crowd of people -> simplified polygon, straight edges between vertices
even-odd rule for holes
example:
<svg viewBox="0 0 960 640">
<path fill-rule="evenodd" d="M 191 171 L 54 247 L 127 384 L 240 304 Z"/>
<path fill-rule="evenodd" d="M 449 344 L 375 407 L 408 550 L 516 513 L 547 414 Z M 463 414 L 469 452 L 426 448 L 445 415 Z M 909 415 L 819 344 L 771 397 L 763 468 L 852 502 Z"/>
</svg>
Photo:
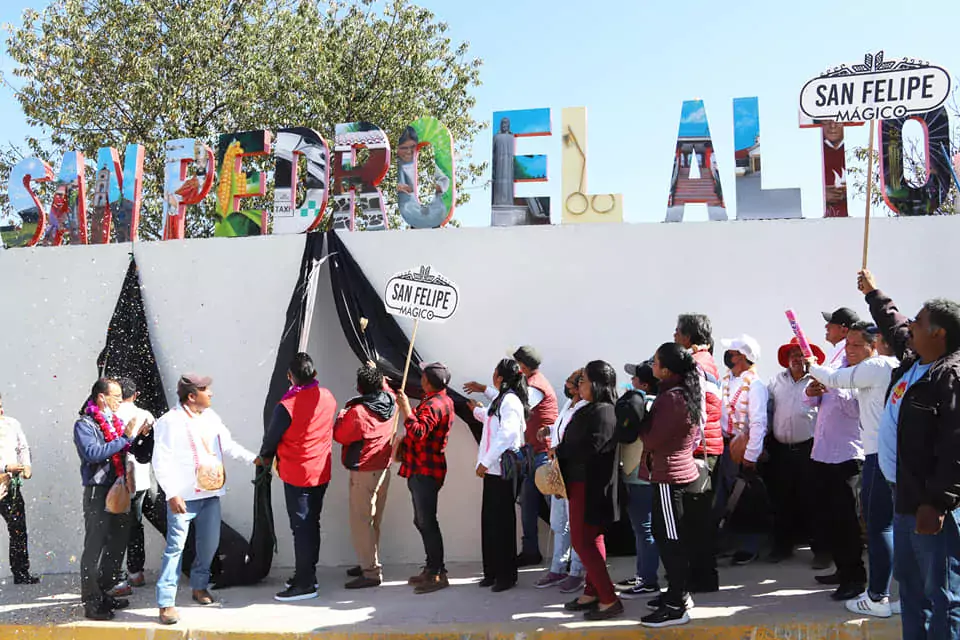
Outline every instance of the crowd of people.
<svg viewBox="0 0 960 640">
<path fill-rule="evenodd" d="M 718 557 L 743 566 L 761 557 L 777 564 L 809 544 L 813 570 L 835 570 L 812 578 L 835 589 L 831 595 L 856 614 L 884 617 L 900 614 L 905 639 L 960 637 L 960 305 L 940 298 L 926 302 L 914 320 L 905 318 L 865 270 L 857 278 L 873 322 L 844 307 L 824 314 L 828 352 L 813 344 L 806 353 L 795 336 L 777 348 L 781 371 L 766 382 L 757 374 L 762 347 L 747 334 L 719 342 L 725 373 L 716 364 L 711 322 L 705 314 L 680 314 L 672 341 L 661 343 L 651 358 L 625 367 L 633 390 L 618 392 L 615 367 L 602 360 L 588 362 L 565 379 L 562 405 L 540 369 L 541 355 L 527 345 L 495 365 L 488 383 L 466 382 L 473 416 L 483 424 L 474 473 L 481 479 L 482 587 L 498 593 L 516 587 L 519 567 L 542 564 L 537 526 L 543 501 L 548 499 L 554 554 L 535 587 L 577 594 L 564 607 L 594 621 L 624 614 L 623 600 L 649 596 L 644 626 L 661 627 L 688 623 L 694 594 L 719 590 Z M 447 471 L 446 446 L 454 414 L 449 369 L 439 361 L 422 366 L 422 398 L 415 408 L 402 390 L 394 392 L 372 361 L 357 369 L 356 394 L 339 412 L 334 396 L 319 384 L 310 355 L 298 353 L 288 367 L 289 388 L 276 407 L 257 453 L 237 443 L 212 407 L 212 379 L 190 372 L 178 378 L 176 407 L 158 419 L 136 406 L 136 384 L 130 379 L 96 381 L 73 429 L 83 482 L 84 546 L 81 558 L 81 596 L 87 618 L 106 621 L 126 605 L 133 587 L 144 586 L 142 506 L 154 478 L 167 500 L 166 546 L 155 591 L 161 624 L 177 623 L 176 595 L 189 526 L 195 529 L 195 552 L 189 574 L 192 601 L 211 605 L 210 572 L 220 533 L 220 498 L 225 492 L 224 456 L 274 470 L 282 481 L 294 544 L 295 570 L 276 600 L 293 601 L 316 598 L 321 510 L 330 480 L 334 442 L 341 444 L 341 462 L 349 472 L 349 523 L 359 564 L 348 569 L 348 590 L 381 585 L 380 529 L 394 461 L 407 484 L 425 554 L 423 569 L 408 581 L 418 595 L 449 586 L 437 507 Z M 37 582 L 29 570 L 22 484 L 32 474 L 24 430 L 0 406 L 0 512 L 10 529 L 10 560 L 16 584 Z M 621 515 L 622 506 L 633 530 L 636 549 L 635 574 L 615 585 L 607 569 L 604 533 Z M 892 579 L 899 582 L 900 602 L 890 601 Z M 518 551 L 517 502 L 521 533 Z"/>
</svg>

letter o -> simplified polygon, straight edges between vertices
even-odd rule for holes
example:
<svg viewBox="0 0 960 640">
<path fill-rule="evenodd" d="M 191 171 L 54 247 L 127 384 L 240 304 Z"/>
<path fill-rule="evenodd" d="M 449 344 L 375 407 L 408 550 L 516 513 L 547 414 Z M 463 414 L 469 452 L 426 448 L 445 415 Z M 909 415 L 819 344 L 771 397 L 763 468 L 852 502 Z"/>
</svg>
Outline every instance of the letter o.
<svg viewBox="0 0 960 640">
<path fill-rule="evenodd" d="M 893 110 L 894 117 L 899 118 L 906 116 L 907 112 L 906 106 L 902 105 L 896 105 Z"/>
</svg>

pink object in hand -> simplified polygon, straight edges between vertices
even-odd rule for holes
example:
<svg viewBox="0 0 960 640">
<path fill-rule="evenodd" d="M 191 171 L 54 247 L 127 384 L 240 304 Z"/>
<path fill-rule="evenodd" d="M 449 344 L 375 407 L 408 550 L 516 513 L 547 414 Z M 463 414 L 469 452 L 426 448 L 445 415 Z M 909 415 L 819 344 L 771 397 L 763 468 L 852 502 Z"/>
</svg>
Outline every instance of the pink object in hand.
<svg viewBox="0 0 960 640">
<path fill-rule="evenodd" d="M 793 309 L 786 309 L 785 314 L 796 337 L 804 358 L 812 358 L 814 355 L 807 339 L 797 320 L 796 314 Z"/>
</svg>

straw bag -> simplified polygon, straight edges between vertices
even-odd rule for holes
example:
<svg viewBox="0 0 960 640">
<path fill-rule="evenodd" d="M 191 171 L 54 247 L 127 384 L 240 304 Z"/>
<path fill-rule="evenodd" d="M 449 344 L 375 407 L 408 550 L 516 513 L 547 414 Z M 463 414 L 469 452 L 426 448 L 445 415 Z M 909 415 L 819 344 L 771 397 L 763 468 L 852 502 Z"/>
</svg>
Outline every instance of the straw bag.
<svg viewBox="0 0 960 640">
<path fill-rule="evenodd" d="M 534 477 L 535 483 L 540 493 L 546 496 L 551 495 L 559 498 L 566 499 L 566 495 L 565 484 L 560 469 L 558 460 L 554 457 L 544 464 L 537 468 Z"/>
<path fill-rule="evenodd" d="M 199 458 L 193 434 L 191 433 L 189 438 L 193 455 L 196 472 L 196 486 L 201 491 L 216 491 L 222 488 L 225 483 L 225 471 L 222 463 L 218 462 L 203 437 L 200 438 L 208 457 L 214 459 L 213 464 L 201 464 Z"/>
</svg>

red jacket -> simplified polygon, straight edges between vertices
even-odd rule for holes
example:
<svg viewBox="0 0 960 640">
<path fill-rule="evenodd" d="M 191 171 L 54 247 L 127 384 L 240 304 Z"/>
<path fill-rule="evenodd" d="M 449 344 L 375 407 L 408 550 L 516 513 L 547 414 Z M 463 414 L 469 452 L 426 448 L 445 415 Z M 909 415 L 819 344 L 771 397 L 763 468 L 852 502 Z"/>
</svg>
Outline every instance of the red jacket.
<svg viewBox="0 0 960 640">
<path fill-rule="evenodd" d="M 391 464 L 392 450 L 392 439 L 396 423 L 394 414 L 396 409 L 392 394 L 388 389 L 379 395 L 385 400 L 380 403 L 382 411 L 378 414 L 364 404 L 356 403 L 346 409 L 337 419 L 334 425 L 333 436 L 334 440 L 343 445 L 341 459 L 344 466 L 350 470 L 365 471 L 380 471 L 388 468 Z"/>
<path fill-rule="evenodd" d="M 531 445 L 536 453 L 547 452 L 547 445 L 536 437 L 541 428 L 551 426 L 556 422 L 558 415 L 558 402 L 554 390 L 542 373 L 537 369 L 527 380 L 528 386 L 536 389 L 542 393 L 544 397 L 530 412 L 525 428 L 525 440 L 527 444 Z"/>
<path fill-rule="evenodd" d="M 680 376 L 674 376 L 666 380 L 661 381 L 658 395 L 651 409 L 651 422 L 649 430 L 641 436 L 650 466 L 650 477 L 653 482 L 664 484 L 685 484 L 691 482 L 700 476 L 694 461 L 693 451 L 699 428 L 692 422 L 679 386 L 681 382 Z"/>
<path fill-rule="evenodd" d="M 713 357 L 709 351 L 703 350 L 692 353 L 693 357 L 706 377 L 701 381 L 705 397 L 706 416 L 705 433 L 708 455 L 721 455 L 723 451 L 723 441 L 721 425 L 722 402 L 720 392 L 720 380 L 717 367 Z M 696 450 L 697 455 L 703 455 L 703 447 L 701 443 Z"/>
<path fill-rule="evenodd" d="M 278 474 L 285 483 L 298 487 L 313 487 L 328 483 L 331 477 L 332 433 L 337 406 L 335 398 L 328 389 L 313 385 L 280 402 L 290 415 L 291 423 L 285 432 L 277 448 Z"/>
</svg>

